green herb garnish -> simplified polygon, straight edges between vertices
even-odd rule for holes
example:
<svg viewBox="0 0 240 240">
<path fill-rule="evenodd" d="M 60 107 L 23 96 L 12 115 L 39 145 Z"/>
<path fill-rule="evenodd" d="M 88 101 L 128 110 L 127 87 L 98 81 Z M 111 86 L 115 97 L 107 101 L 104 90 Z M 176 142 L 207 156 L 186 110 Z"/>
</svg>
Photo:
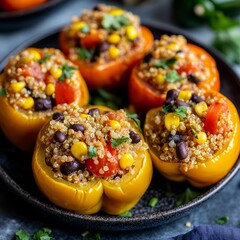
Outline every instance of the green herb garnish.
<svg viewBox="0 0 240 240">
<path fill-rule="evenodd" d="M 176 63 L 177 59 L 174 57 L 171 58 L 167 60 L 165 59 L 164 58 L 159 61 L 155 64 L 156 67 L 164 69 L 167 69 Z"/>
<path fill-rule="evenodd" d="M 77 53 L 76 53 L 79 59 L 84 60 L 89 60 L 91 59 L 93 55 L 93 51 L 86 49 L 88 48 L 80 47 L 77 51 Z"/>
<path fill-rule="evenodd" d="M 132 217 L 132 213 L 129 211 L 127 211 L 121 214 L 119 214 L 119 216 L 124 217 Z"/>
<path fill-rule="evenodd" d="M 128 18 L 124 15 L 113 16 L 109 14 L 105 14 L 103 18 L 102 23 L 103 28 L 107 29 L 108 30 L 117 30 L 124 26 L 126 26 L 130 24 L 130 22 Z"/>
<path fill-rule="evenodd" d="M 198 131 L 194 125 L 189 126 L 191 127 L 190 132 L 193 136 L 194 135 L 195 138 L 198 139 L 198 136 L 196 134 L 200 132 L 199 129 Z"/>
<path fill-rule="evenodd" d="M 178 198 L 177 203 L 176 201 L 176 206 L 183 205 L 181 204 L 187 203 L 195 198 L 201 194 L 201 192 L 194 191 L 189 188 L 188 187 L 185 191 L 177 196 Z"/>
<path fill-rule="evenodd" d="M 186 113 L 185 112 L 187 108 L 186 106 L 180 106 L 178 107 L 177 107 L 174 109 L 177 114 L 183 118 L 187 117 L 186 116 Z"/>
<path fill-rule="evenodd" d="M 72 71 L 76 70 L 76 68 L 72 66 L 67 65 L 67 63 L 64 63 L 62 66 L 62 74 L 60 78 L 59 79 L 60 81 L 64 81 L 66 79 L 70 79 L 72 74 Z"/>
<path fill-rule="evenodd" d="M 177 72 L 176 70 L 173 70 L 168 73 L 167 74 L 165 78 L 166 81 L 172 83 L 181 81 L 185 79 L 184 77 L 180 77 Z"/>
<path fill-rule="evenodd" d="M 30 239 L 30 235 L 26 232 L 22 230 L 18 230 L 15 235 L 16 235 L 16 240 L 29 240 Z"/>
<path fill-rule="evenodd" d="M 153 207 L 155 207 L 159 200 L 158 198 L 154 197 L 152 198 L 151 198 L 148 204 L 148 206 Z"/>
<path fill-rule="evenodd" d="M 52 230 L 48 228 L 43 228 L 39 230 L 34 234 L 33 239 L 36 240 L 54 240 L 54 238 L 50 236 L 52 232 Z"/>
<path fill-rule="evenodd" d="M 90 158 L 98 156 L 97 155 L 97 150 L 94 146 L 90 145 L 89 147 L 88 145 L 88 157 Z"/>
<path fill-rule="evenodd" d="M 124 142 L 128 141 L 130 138 L 128 137 L 120 137 L 122 138 L 113 139 L 112 137 L 111 142 L 111 147 L 114 148 L 115 148 Z"/>
<path fill-rule="evenodd" d="M 90 31 L 90 27 L 87 25 L 86 25 L 82 27 L 81 30 L 82 33 L 88 33 Z"/>
<path fill-rule="evenodd" d="M 83 240 L 100 240 L 101 238 L 100 233 L 92 233 L 88 231 L 85 232 L 81 234 L 83 238 Z"/>
<path fill-rule="evenodd" d="M 139 130 L 142 132 L 141 125 L 141 121 L 139 119 L 137 114 L 135 113 L 131 113 L 126 110 L 125 110 L 127 117 L 128 117 L 134 121 L 134 123 L 135 121 L 137 125 Z"/>
<path fill-rule="evenodd" d="M 170 104 L 165 105 L 162 109 L 162 112 L 166 114 L 167 113 L 171 111 L 172 107 L 172 105 Z"/>
<path fill-rule="evenodd" d="M 1 88 L 0 91 L 0 96 L 6 96 L 7 94 L 5 89 Z"/>
<path fill-rule="evenodd" d="M 38 63 L 43 64 L 44 64 L 50 59 L 53 54 L 45 53 L 43 58 L 42 58 L 38 60 Z"/>
<path fill-rule="evenodd" d="M 225 224 L 229 221 L 229 217 L 225 216 L 217 218 L 215 220 L 216 223 L 221 225 Z"/>
</svg>

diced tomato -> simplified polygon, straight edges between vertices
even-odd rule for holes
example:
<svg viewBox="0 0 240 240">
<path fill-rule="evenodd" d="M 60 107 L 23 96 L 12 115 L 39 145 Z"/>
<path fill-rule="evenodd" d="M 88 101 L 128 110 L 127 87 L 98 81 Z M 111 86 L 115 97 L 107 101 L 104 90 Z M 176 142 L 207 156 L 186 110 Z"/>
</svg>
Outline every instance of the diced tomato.
<svg viewBox="0 0 240 240">
<path fill-rule="evenodd" d="M 110 143 L 105 149 L 105 155 L 103 158 L 98 158 L 98 164 L 95 164 L 93 159 L 91 158 L 87 159 L 86 162 L 88 170 L 98 177 L 109 177 L 115 175 L 118 171 L 120 167 L 117 158 L 117 150 L 111 147 Z M 110 153 L 111 156 L 110 159 L 109 159 L 106 155 Z"/>
<path fill-rule="evenodd" d="M 183 73 L 183 72 L 187 74 L 190 74 L 196 72 L 197 69 L 198 68 L 190 63 L 188 63 L 186 64 L 181 66 L 177 71 L 179 74 Z"/>
<path fill-rule="evenodd" d="M 227 111 L 228 109 L 227 103 L 221 103 L 215 102 L 217 103 L 212 104 L 208 109 L 205 120 L 204 125 L 204 130 L 212 134 L 217 134 L 218 132 L 219 127 L 218 122 L 222 113 Z"/>
<path fill-rule="evenodd" d="M 57 82 L 56 85 L 55 90 L 55 94 L 56 104 L 61 104 L 65 103 L 69 104 L 73 102 L 75 99 L 75 90 L 69 85 L 65 82 Z"/>
<path fill-rule="evenodd" d="M 97 46 L 97 43 L 98 45 L 101 41 L 101 38 L 99 37 L 99 33 L 95 32 L 96 33 L 91 33 L 87 35 L 79 41 L 82 41 L 80 42 L 81 46 L 82 46 L 88 49 L 92 49 Z"/>
<path fill-rule="evenodd" d="M 42 72 L 40 64 L 36 62 L 34 62 L 30 65 L 24 65 L 20 68 L 22 68 L 22 75 L 26 77 L 27 76 L 31 76 L 35 78 L 35 80 L 40 81 L 44 81 L 45 79 L 45 74 Z"/>
</svg>

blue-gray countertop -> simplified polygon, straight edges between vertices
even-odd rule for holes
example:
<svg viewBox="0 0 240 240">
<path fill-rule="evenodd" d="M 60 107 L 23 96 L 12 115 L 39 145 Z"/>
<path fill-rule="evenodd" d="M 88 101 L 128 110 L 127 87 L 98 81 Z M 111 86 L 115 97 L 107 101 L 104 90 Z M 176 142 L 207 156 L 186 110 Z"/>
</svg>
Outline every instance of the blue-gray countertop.
<svg viewBox="0 0 240 240">
<path fill-rule="evenodd" d="M 192 226 L 196 226 L 200 224 L 215 224 L 216 217 L 223 216 L 228 216 L 230 220 L 226 225 L 229 226 L 240 227 L 240 189 L 239 185 L 240 181 L 240 177 L 238 173 L 229 183 L 228 185 L 213 197 L 200 206 L 195 209 L 188 215 L 176 221 L 152 229 L 130 232 L 100 232 L 102 239 L 126 239 L 130 240 L 141 239 L 163 239 L 181 234 L 191 230 L 185 226 L 185 222 L 191 222 Z M 52 229 L 55 240 L 76 239 L 81 239 L 81 234 L 85 230 L 75 228 L 60 222 L 56 222 L 44 216 L 31 206 L 28 206 L 26 202 L 20 199 L 0 180 L 0 239 L 5 240 L 14 239 L 15 234 L 18 229 L 22 229 L 31 234 L 44 226 Z M 59 27 L 68 23 L 73 15 L 79 15 L 82 10 L 93 6 L 100 2 L 108 4 L 117 4 L 123 7 L 120 2 L 115 1 L 77 0 L 67 0 L 47 14 L 45 13 L 38 21 L 33 23 L 29 22 L 28 26 L 10 31 L 0 31 L 0 60 L 19 44 L 33 36 L 52 28 Z M 170 8 L 171 4 L 170 0 L 150 0 L 142 2 L 139 6 L 123 6 L 141 17 L 142 22 L 152 20 L 175 25 L 171 17 Z M 186 30 L 191 37 L 199 42 L 209 46 L 213 37 L 212 32 L 205 26 L 192 30 Z M 240 70 L 239 66 L 232 66 L 239 76 L 240 76 Z"/>
</svg>

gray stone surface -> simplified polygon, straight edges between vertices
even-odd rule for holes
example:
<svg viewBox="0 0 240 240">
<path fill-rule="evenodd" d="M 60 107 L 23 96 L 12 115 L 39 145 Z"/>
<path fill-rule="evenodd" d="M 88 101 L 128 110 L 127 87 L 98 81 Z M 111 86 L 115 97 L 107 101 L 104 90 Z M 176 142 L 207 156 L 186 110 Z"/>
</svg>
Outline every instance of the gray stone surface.
<svg viewBox="0 0 240 240">
<path fill-rule="evenodd" d="M 239 189 L 240 177 L 238 173 L 233 179 L 225 188 L 212 198 L 194 210 L 188 215 L 176 221 L 155 228 L 142 231 L 128 232 L 101 232 L 101 239 L 126 239 L 131 240 L 140 239 L 163 239 L 187 232 L 191 229 L 185 226 L 185 222 L 191 222 L 192 226 L 202 224 L 215 224 L 215 217 L 228 216 L 231 220 L 225 225 L 229 226 L 240 227 L 240 219 L 239 215 L 240 211 L 240 187 Z M 32 207 L 28 206 L 25 201 L 21 200 L 13 193 L 0 181 L 0 240 L 4 240 L 13 239 L 15 233 L 18 229 L 22 229 L 32 234 L 40 228 L 44 226 L 51 228 L 54 236 L 56 240 L 62 240 L 81 239 L 81 234 L 85 229 L 77 229 L 70 226 L 62 224 L 58 222 L 54 222 L 46 216 Z M 68 23 L 73 15 L 78 15 L 84 9 L 96 5 L 99 1 L 90 0 L 86 1 L 82 0 L 69 0 L 65 3 L 60 5 L 49 14 L 45 14 L 38 22 L 32 24 L 29 18 L 29 24 L 23 29 L 18 29 L 14 31 L 0 31 L 0 60 L 20 43 L 35 35 L 48 29 L 58 27 Z M 171 0 L 148 0 L 135 7 L 125 7 L 128 9 L 141 16 L 143 22 L 150 20 L 168 23 L 175 24 L 171 17 L 170 10 Z M 197 29 L 192 30 L 188 32 L 193 38 L 209 46 L 213 36 L 207 27 L 204 26 Z M 120 1 L 100 1 L 109 4 L 121 5 Z M 238 73 L 240 75 L 239 67 L 233 66 Z"/>
</svg>

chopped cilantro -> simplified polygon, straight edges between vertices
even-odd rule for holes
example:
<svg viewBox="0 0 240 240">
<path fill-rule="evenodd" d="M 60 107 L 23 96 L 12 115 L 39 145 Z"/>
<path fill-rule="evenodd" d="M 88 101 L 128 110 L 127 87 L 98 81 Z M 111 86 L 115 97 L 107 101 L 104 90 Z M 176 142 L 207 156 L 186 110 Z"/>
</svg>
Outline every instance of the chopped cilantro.
<svg viewBox="0 0 240 240">
<path fill-rule="evenodd" d="M 137 125 L 139 130 L 142 132 L 141 125 L 141 123 L 139 119 L 137 114 L 135 113 L 131 113 L 126 110 L 125 110 L 127 117 L 128 117 L 134 121 L 134 123 L 135 121 Z"/>
<path fill-rule="evenodd" d="M 170 67 L 174 64 L 176 63 L 177 59 L 174 57 L 171 58 L 167 60 L 165 59 L 164 58 L 159 61 L 155 64 L 156 67 L 164 69 L 168 69 Z"/>
<path fill-rule="evenodd" d="M 77 52 L 77 55 L 79 59 L 84 60 L 89 60 L 91 59 L 93 55 L 93 51 L 91 51 L 83 47 L 80 47 Z"/>
<path fill-rule="evenodd" d="M 2 88 L 0 90 L 0 96 L 6 96 L 6 90 Z"/>
<path fill-rule="evenodd" d="M 91 28 L 87 25 L 86 25 L 82 27 L 81 30 L 82 33 L 88 33 L 90 29 Z"/>
<path fill-rule="evenodd" d="M 64 63 L 62 66 L 62 74 L 60 78 L 58 79 L 61 81 L 65 81 L 63 80 L 71 78 L 72 72 L 74 70 L 76 70 L 76 68 L 72 66 L 67 65 L 67 63 Z"/>
<path fill-rule="evenodd" d="M 158 198 L 154 197 L 152 198 L 151 198 L 148 204 L 148 206 L 153 207 L 155 207 L 159 200 Z"/>
<path fill-rule="evenodd" d="M 29 240 L 30 238 L 29 234 L 26 232 L 22 230 L 18 230 L 15 235 L 16 235 L 16 240 Z"/>
<path fill-rule="evenodd" d="M 120 137 L 122 138 L 113 139 L 112 137 L 111 142 L 111 147 L 114 148 L 115 148 L 124 142 L 128 141 L 130 138 L 128 137 Z"/>
<path fill-rule="evenodd" d="M 194 134 L 194 136 L 197 140 L 198 138 L 196 134 L 200 132 L 199 129 L 198 131 L 194 125 L 189 126 L 191 127 L 190 132 L 193 136 Z"/>
<path fill-rule="evenodd" d="M 162 112 L 166 114 L 167 113 L 171 111 L 172 107 L 172 105 L 170 104 L 165 105 L 162 109 Z"/>
<path fill-rule="evenodd" d="M 180 106 L 176 108 L 175 107 L 175 112 L 180 116 L 183 118 L 187 117 L 186 116 L 185 112 L 187 108 L 186 106 Z"/>
<path fill-rule="evenodd" d="M 121 214 L 119 214 L 119 216 L 124 217 L 132 217 L 132 213 L 129 211 L 127 211 Z"/>
<path fill-rule="evenodd" d="M 90 145 L 88 148 L 88 157 L 90 158 L 98 156 L 97 155 L 97 149 L 93 146 Z"/>
<path fill-rule="evenodd" d="M 54 240 L 54 238 L 50 236 L 52 232 L 52 230 L 48 228 L 43 228 L 39 230 L 34 234 L 33 239 L 34 240 Z"/>
<path fill-rule="evenodd" d="M 192 200 L 201 194 L 201 192 L 194 191 L 189 188 L 185 188 L 187 189 L 182 193 L 177 196 L 178 198 L 177 202 L 176 203 L 177 206 L 184 204 Z"/>
<path fill-rule="evenodd" d="M 108 30 L 117 30 L 124 26 L 126 26 L 130 24 L 130 22 L 128 18 L 124 15 L 113 16 L 109 14 L 105 14 L 103 20 L 102 19 L 102 24 L 103 28 L 107 29 Z"/>
<path fill-rule="evenodd" d="M 166 81 L 172 83 L 184 80 L 185 79 L 184 77 L 180 77 L 177 72 L 176 70 L 173 70 L 168 73 L 167 74 L 165 78 Z"/>
<path fill-rule="evenodd" d="M 229 221 L 229 217 L 225 216 L 217 218 L 215 220 L 216 223 L 221 225 L 225 224 Z"/>
<path fill-rule="evenodd" d="M 43 58 L 42 58 L 37 61 L 41 64 L 44 64 L 50 59 L 53 54 L 45 53 Z"/>
<path fill-rule="evenodd" d="M 83 238 L 83 240 L 100 240 L 101 238 L 100 233 L 92 233 L 88 231 L 84 232 L 81 234 Z"/>
</svg>

